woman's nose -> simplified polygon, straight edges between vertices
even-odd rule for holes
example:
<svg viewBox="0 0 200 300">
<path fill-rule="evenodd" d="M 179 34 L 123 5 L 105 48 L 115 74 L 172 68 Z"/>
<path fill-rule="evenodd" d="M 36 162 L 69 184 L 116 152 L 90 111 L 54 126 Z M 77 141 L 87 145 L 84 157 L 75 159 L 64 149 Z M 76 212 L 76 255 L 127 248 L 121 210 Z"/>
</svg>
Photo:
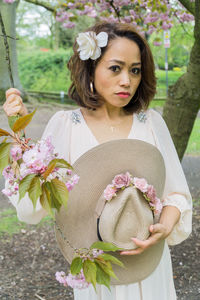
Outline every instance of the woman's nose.
<svg viewBox="0 0 200 300">
<path fill-rule="evenodd" d="M 128 73 L 127 72 L 123 72 L 121 75 L 120 80 L 120 85 L 122 86 L 126 86 L 126 87 L 130 86 L 130 78 Z"/>
</svg>

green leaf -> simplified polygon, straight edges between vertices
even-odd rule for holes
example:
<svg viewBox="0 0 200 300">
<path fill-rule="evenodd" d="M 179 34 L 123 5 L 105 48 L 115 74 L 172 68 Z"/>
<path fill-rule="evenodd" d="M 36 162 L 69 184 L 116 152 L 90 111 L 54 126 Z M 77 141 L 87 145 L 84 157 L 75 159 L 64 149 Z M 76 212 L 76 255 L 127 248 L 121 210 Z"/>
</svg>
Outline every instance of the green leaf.
<svg viewBox="0 0 200 300">
<path fill-rule="evenodd" d="M 42 193 L 41 185 L 40 184 L 40 180 L 38 176 L 37 176 L 33 178 L 30 184 L 30 186 L 28 190 L 29 196 L 32 201 L 34 209 L 36 208 L 36 203 L 38 199 Z"/>
<path fill-rule="evenodd" d="M 73 276 L 74 275 L 79 274 L 83 266 L 83 263 L 81 258 L 79 257 L 75 257 L 72 261 L 70 269 Z"/>
<path fill-rule="evenodd" d="M 13 126 L 12 130 L 16 133 L 17 132 L 22 130 L 31 122 L 32 118 L 36 111 L 36 108 L 32 113 L 28 114 L 17 119 Z"/>
<path fill-rule="evenodd" d="M 96 291 L 96 264 L 90 260 L 88 259 L 84 261 L 83 266 L 83 271 L 86 281 L 92 283 L 92 284 Z"/>
<path fill-rule="evenodd" d="M 53 159 L 49 164 L 47 169 L 43 174 L 42 176 L 46 179 L 50 173 L 54 170 L 55 167 L 62 168 L 73 169 L 71 165 L 66 161 L 63 159 Z"/>
<path fill-rule="evenodd" d="M 55 178 L 56 179 L 51 180 L 51 186 L 54 197 L 62 204 L 67 208 L 68 192 L 68 191 L 64 183 L 59 180 Z"/>
<path fill-rule="evenodd" d="M 118 279 L 113 270 L 112 271 L 112 266 L 110 262 L 109 261 L 103 262 L 97 259 L 93 260 L 95 261 L 95 263 L 99 265 L 104 271 L 106 273 L 110 276 L 116 278 L 114 279 Z"/>
<path fill-rule="evenodd" d="M 51 161 L 48 166 L 46 171 L 42 174 L 42 175 L 45 180 L 48 176 L 54 169 L 56 165 L 56 159 L 55 159 Z"/>
<path fill-rule="evenodd" d="M 40 197 L 40 202 L 43 208 L 49 213 L 52 218 L 56 218 L 54 216 L 54 213 L 52 209 L 51 202 L 50 193 L 46 185 L 46 183 L 43 183 L 42 186 L 42 193 Z"/>
<path fill-rule="evenodd" d="M 3 136 L 10 136 L 12 135 L 8 132 L 0 128 L 0 137 Z"/>
<path fill-rule="evenodd" d="M 29 189 L 32 179 L 37 175 L 35 174 L 30 174 L 28 175 L 22 179 L 22 180 L 19 184 L 19 201 L 24 197 L 26 193 Z"/>
<path fill-rule="evenodd" d="M 122 249 L 118 247 L 111 243 L 109 243 L 98 241 L 99 242 L 95 242 L 91 245 L 90 249 L 94 249 L 95 248 L 100 249 L 104 251 L 117 251 L 122 250 Z"/>
<path fill-rule="evenodd" d="M 124 267 L 124 265 L 120 260 L 113 256 L 109 254 L 105 253 L 102 254 L 97 257 L 100 258 L 101 258 L 105 260 L 106 261 L 108 261 L 114 264 L 118 265 L 122 267 Z"/>
<path fill-rule="evenodd" d="M 73 168 L 66 160 L 62 159 L 56 159 L 56 167 L 61 168 L 73 169 Z"/>
<path fill-rule="evenodd" d="M 20 116 L 18 115 L 14 116 L 9 116 L 8 119 L 8 123 L 11 129 L 13 130 L 13 126 L 17 119 L 19 119 Z"/>
<path fill-rule="evenodd" d="M 56 208 L 57 211 L 59 211 L 61 206 L 61 204 L 55 196 L 54 196 L 51 185 L 51 182 L 46 182 L 45 185 L 49 191 L 50 193 L 50 198 L 51 206 L 52 208 Z"/>
<path fill-rule="evenodd" d="M 2 174 L 3 169 L 9 164 L 10 152 L 10 147 L 11 143 L 1 143 L 0 146 L 0 174 Z"/>
<path fill-rule="evenodd" d="M 105 285 L 110 291 L 110 277 L 97 263 L 96 266 L 96 270 L 97 268 L 96 275 L 96 280 L 98 284 L 103 285 Z"/>
</svg>

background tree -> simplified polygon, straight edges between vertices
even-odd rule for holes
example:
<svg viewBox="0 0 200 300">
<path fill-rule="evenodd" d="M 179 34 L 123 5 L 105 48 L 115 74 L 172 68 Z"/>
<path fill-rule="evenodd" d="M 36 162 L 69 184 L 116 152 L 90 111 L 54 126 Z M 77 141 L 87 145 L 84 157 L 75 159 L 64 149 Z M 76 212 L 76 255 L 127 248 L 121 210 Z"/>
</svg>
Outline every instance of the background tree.
<svg viewBox="0 0 200 300">
<path fill-rule="evenodd" d="M 0 10 L 2 15 L 6 30 L 6 33 L 10 36 L 14 38 L 16 38 L 16 27 L 15 23 L 16 19 L 16 10 L 19 3 L 19 1 L 15 1 L 12 5 L 5 4 L 2 0 L 0 0 Z M 0 100 L 5 97 L 5 91 L 9 86 L 10 88 L 10 80 L 8 71 L 8 67 L 6 59 L 6 54 L 5 50 L 4 41 L 2 37 L 2 30 L 0 25 Z M 15 86 L 19 89 L 22 90 L 22 86 L 21 86 L 18 74 L 17 54 L 16 47 L 16 40 L 10 38 L 8 39 L 10 50 L 10 55 L 12 72 Z"/>
<path fill-rule="evenodd" d="M 8 40 L 10 51 L 11 66 L 14 79 L 14 86 L 22 92 L 22 96 L 26 99 L 26 96 L 20 81 L 18 73 L 18 64 L 16 46 L 16 14 L 18 5 L 20 0 L 0 0 L 0 8 L 5 26 L 7 35 L 14 39 L 8 38 Z M 6 58 L 5 48 L 2 36 L 2 30 L 0 25 L 0 102 L 4 101 L 5 97 L 5 90 L 10 87 L 10 81 L 8 71 L 7 63 L 5 58 Z M 49 11 L 53 13 L 56 11 L 56 6 L 57 2 L 53 1 L 51 5 L 47 2 L 43 1 L 31 0 L 27 0 L 26 2 L 32 3 L 43 7 Z"/>
<path fill-rule="evenodd" d="M 168 95 L 168 98 L 164 107 L 163 115 L 166 121 L 177 149 L 180 159 L 183 157 L 197 114 L 200 108 L 200 0 L 195 0 L 195 2 L 191 2 L 190 0 L 180 0 L 181 3 L 187 8 L 189 12 L 193 14 L 195 18 L 194 35 L 194 42 L 190 57 L 190 60 L 187 68 L 187 72 L 181 76 L 174 86 L 170 87 Z"/>
</svg>

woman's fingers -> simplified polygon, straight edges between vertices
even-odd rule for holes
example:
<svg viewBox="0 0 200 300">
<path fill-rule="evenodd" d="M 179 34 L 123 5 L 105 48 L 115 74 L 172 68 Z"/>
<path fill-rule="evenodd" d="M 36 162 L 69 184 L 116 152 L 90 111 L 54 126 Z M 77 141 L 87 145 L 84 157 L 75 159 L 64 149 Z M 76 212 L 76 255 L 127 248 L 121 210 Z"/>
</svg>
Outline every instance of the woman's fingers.
<svg viewBox="0 0 200 300">
<path fill-rule="evenodd" d="M 26 107 L 24 106 L 22 98 L 20 97 L 20 93 L 21 94 L 19 90 L 12 88 L 6 91 L 6 102 L 4 103 L 3 108 L 7 116 L 13 116 L 18 114 L 22 115 L 26 115 L 28 113 Z"/>
<path fill-rule="evenodd" d="M 21 97 L 15 94 L 10 94 L 12 95 L 9 95 L 6 101 L 7 104 L 14 104 L 19 103 L 17 104 L 22 104 L 23 102 Z"/>
<path fill-rule="evenodd" d="M 7 90 L 6 93 L 6 100 L 11 94 L 15 94 L 19 96 L 21 95 L 21 94 L 19 90 L 14 88 L 11 88 Z"/>
<path fill-rule="evenodd" d="M 136 238 L 132 238 L 132 239 L 134 243 L 138 248 L 132 250 L 122 251 L 119 253 L 122 255 L 134 255 L 139 254 L 143 252 L 147 249 L 155 244 L 159 241 L 165 238 L 165 231 L 166 231 L 165 227 L 161 224 L 157 223 L 159 224 L 151 225 L 149 229 L 149 230 L 151 233 L 151 234 L 148 239 L 147 239 L 143 241 Z"/>
</svg>

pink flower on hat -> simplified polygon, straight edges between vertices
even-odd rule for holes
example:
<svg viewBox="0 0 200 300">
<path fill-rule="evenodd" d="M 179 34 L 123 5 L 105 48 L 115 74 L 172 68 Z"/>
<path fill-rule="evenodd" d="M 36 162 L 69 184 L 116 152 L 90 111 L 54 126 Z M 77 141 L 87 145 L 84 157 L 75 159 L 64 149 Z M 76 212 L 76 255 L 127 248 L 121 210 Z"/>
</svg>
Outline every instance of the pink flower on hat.
<svg viewBox="0 0 200 300">
<path fill-rule="evenodd" d="M 136 188 L 138 188 L 141 192 L 146 193 L 148 190 L 148 185 L 147 181 L 143 178 L 140 178 L 134 177 L 133 182 Z"/>
<path fill-rule="evenodd" d="M 123 187 L 128 187 L 130 185 L 131 181 L 131 176 L 129 172 L 124 173 L 126 174 L 120 174 L 115 176 L 112 182 L 115 187 L 119 189 Z"/>
<path fill-rule="evenodd" d="M 155 197 L 155 200 L 153 205 L 155 209 L 154 212 L 157 216 L 158 215 L 161 213 L 163 206 L 159 198 Z"/>
<path fill-rule="evenodd" d="M 156 196 L 156 192 L 154 187 L 152 185 L 148 185 L 146 194 L 148 198 L 149 198 L 152 200 L 150 201 L 155 200 Z"/>
<path fill-rule="evenodd" d="M 116 196 L 116 191 L 117 191 L 116 187 L 110 184 L 109 184 L 104 191 L 104 198 L 108 201 L 109 201 L 114 197 L 112 196 Z"/>
</svg>

